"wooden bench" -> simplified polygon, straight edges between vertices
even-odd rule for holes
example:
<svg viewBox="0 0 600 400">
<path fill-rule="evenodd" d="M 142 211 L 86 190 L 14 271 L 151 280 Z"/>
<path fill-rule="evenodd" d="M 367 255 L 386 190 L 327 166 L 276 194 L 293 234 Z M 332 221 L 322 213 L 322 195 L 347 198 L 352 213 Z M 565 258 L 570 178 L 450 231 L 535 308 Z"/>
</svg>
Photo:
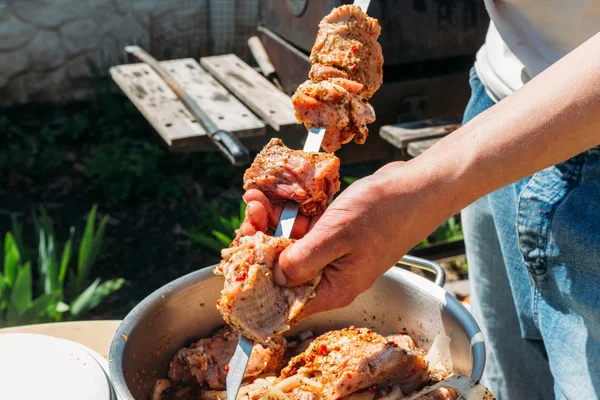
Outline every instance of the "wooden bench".
<svg viewBox="0 0 600 400">
<path fill-rule="evenodd" d="M 443 137 L 457 129 L 461 126 L 460 119 L 456 118 L 445 118 L 447 119 L 426 120 L 382 126 L 379 131 L 380 137 L 387 141 L 397 149 L 400 157 L 416 157 L 421 154 Z"/>
<path fill-rule="evenodd" d="M 273 84 L 247 64 L 233 54 L 200 58 L 200 62 L 191 58 L 163 61 L 159 62 L 194 99 L 202 109 L 220 129 L 228 131 L 244 141 L 245 145 L 252 150 L 260 149 L 265 143 L 264 135 L 273 135 L 303 139 L 298 133 L 303 131 L 302 126 L 297 123 L 290 97 L 276 88 Z M 135 63 L 115 66 L 109 69 L 112 78 L 125 94 L 145 117 L 172 151 L 214 150 L 215 148 L 202 126 L 191 116 L 187 109 L 172 90 L 151 67 L 143 63 Z"/>
</svg>

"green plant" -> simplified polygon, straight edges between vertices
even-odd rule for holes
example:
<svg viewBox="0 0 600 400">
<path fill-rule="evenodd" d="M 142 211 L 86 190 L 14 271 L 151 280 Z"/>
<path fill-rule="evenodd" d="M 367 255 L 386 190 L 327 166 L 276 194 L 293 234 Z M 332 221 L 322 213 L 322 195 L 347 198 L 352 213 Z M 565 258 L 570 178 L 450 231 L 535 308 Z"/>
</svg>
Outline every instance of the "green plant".
<svg viewBox="0 0 600 400">
<path fill-rule="evenodd" d="M 153 145 L 147 140 L 136 140 L 124 137 L 111 142 L 97 146 L 93 153 L 93 158 L 87 165 L 85 171 L 101 188 L 106 199 L 112 204 L 146 193 L 151 193 L 160 198 L 170 195 L 175 196 L 179 195 L 179 185 L 173 180 L 168 178 L 159 168 L 159 163 L 164 154 L 162 149 Z"/>
<path fill-rule="evenodd" d="M 224 216 L 219 214 L 219 206 L 215 203 L 208 204 L 200 213 L 200 226 L 193 231 L 187 231 L 186 234 L 192 242 L 220 253 L 222 249 L 229 246 L 235 237 L 235 231 L 239 228 L 245 217 L 246 204 L 241 200 L 239 210 L 233 215 Z"/>
<path fill-rule="evenodd" d="M 19 224 L 13 223 L 14 236 L 10 231 L 5 235 L 3 273 L 0 273 L 0 327 L 77 319 L 98 305 L 108 296 L 122 287 L 125 281 L 119 278 L 103 282 L 98 278 L 88 285 L 91 271 L 100 251 L 108 217 L 104 217 L 96 228 L 96 205 L 89 213 L 87 222 L 77 250 L 77 260 L 74 266 L 71 261 L 75 253 L 73 227 L 70 236 L 60 252 L 52 227 L 51 221 L 44 209 L 40 209 L 40 216 L 34 215 L 37 241 L 37 275 L 33 276 L 32 260 L 25 260 L 23 256 L 25 248 L 22 243 L 22 229 Z"/>
<path fill-rule="evenodd" d="M 426 246 L 432 243 L 437 242 L 453 241 L 462 240 L 464 237 L 462 232 L 461 225 L 456 216 L 453 216 L 438 227 L 434 232 L 421 242 L 419 246 Z"/>
<path fill-rule="evenodd" d="M 350 185 L 359 179 L 361 178 L 355 177 L 343 177 L 342 179 L 345 184 Z"/>
</svg>

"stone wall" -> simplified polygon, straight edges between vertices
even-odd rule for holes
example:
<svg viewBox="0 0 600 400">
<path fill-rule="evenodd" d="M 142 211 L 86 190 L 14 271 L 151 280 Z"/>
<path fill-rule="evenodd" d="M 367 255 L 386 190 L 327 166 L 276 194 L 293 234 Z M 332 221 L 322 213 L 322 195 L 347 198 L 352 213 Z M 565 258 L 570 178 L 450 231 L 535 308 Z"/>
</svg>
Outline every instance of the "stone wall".
<svg viewBox="0 0 600 400">
<path fill-rule="evenodd" d="M 246 41 L 255 31 L 258 21 L 258 0 L 0 0 L 0 106 L 33 102 L 59 102 L 86 98 L 92 94 L 96 75 L 106 75 L 110 66 L 123 62 L 123 46 L 137 43 L 159 59 L 201 56 L 234 52 L 244 58 L 248 58 Z"/>
</svg>

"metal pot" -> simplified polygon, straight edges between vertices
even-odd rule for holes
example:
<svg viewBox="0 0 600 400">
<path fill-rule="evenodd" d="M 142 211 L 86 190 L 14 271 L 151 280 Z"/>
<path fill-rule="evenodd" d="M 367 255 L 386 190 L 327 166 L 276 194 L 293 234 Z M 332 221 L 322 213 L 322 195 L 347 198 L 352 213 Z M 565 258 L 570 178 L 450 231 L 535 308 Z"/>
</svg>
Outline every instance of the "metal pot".
<svg viewBox="0 0 600 400">
<path fill-rule="evenodd" d="M 479 328 L 469 312 L 452 296 L 442 289 L 445 279 L 443 271 L 438 264 L 406 255 L 399 264 L 427 269 L 436 273 L 436 283 L 398 267 L 393 267 L 375 282 L 371 289 L 362 294 L 348 307 L 314 316 L 301 321 L 289 334 L 308 329 L 317 334 L 330 330 L 343 328 L 351 325 L 370 328 L 383 335 L 406 330 L 423 347 L 427 350 L 436 334 L 444 333 L 451 338 L 451 353 L 456 372 L 468 375 L 478 381 L 481 377 L 485 362 L 485 348 Z M 147 399 L 153 385 L 158 378 L 165 376 L 172 357 L 179 349 L 202 337 L 206 337 L 216 328 L 225 324 L 215 305 L 223 285 L 223 278 L 212 275 L 211 266 L 182 277 L 155 291 L 134 308 L 125 318 L 115 334 L 109 354 L 110 375 L 117 394 L 122 400 L 137 399 Z"/>
</svg>

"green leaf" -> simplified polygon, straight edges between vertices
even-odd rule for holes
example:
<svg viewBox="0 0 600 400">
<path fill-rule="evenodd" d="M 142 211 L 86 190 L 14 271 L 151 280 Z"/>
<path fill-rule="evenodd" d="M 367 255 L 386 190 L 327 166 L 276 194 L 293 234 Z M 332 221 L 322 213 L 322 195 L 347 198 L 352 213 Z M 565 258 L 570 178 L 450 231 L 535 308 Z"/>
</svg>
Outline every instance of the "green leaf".
<svg viewBox="0 0 600 400">
<path fill-rule="evenodd" d="M 359 179 L 360 178 L 354 177 L 342 177 L 343 181 L 347 184 L 350 185 Z"/>
<path fill-rule="evenodd" d="M 94 205 L 91 210 L 86 225 L 83 238 L 80 245 L 75 288 L 75 293 L 79 293 L 82 289 L 88 278 L 92 267 L 100 251 L 102 244 L 105 230 L 108 220 L 108 216 L 105 216 L 101 221 L 95 233 L 94 234 L 94 229 L 97 205 Z"/>
<path fill-rule="evenodd" d="M 38 246 L 38 267 L 40 274 L 40 281 L 44 293 L 48 294 L 53 293 L 59 289 L 58 280 L 59 268 L 56 259 L 55 239 L 49 223 L 49 219 L 43 210 L 42 215 L 42 224 L 37 224 L 38 230 L 39 243 Z"/>
<path fill-rule="evenodd" d="M 68 311 L 70 310 L 70 306 L 67 304 L 61 301 L 59 302 L 58 302 L 56 306 L 55 311 L 59 313 L 63 313 Z"/>
<path fill-rule="evenodd" d="M 90 270 L 90 262 L 93 253 L 94 227 L 97 207 L 95 204 L 89 213 L 85 228 L 83 237 L 80 245 L 76 277 L 75 291 L 78 293 L 82 289 Z"/>
<path fill-rule="evenodd" d="M 44 294 L 35 299 L 31 304 L 28 309 L 19 316 L 18 321 L 18 325 L 24 325 L 42 321 L 45 313 L 50 308 L 52 304 L 56 302 L 58 298 L 58 293 L 52 293 L 48 294 Z"/>
<path fill-rule="evenodd" d="M 94 236 L 93 243 L 93 250 L 92 257 L 90 261 L 90 268 L 95 262 L 101 250 L 105 232 L 106 227 L 109 217 L 105 216 L 100 222 Z"/>
<path fill-rule="evenodd" d="M 226 218 L 222 216 L 219 216 L 218 218 L 220 227 L 216 228 L 221 231 L 228 230 L 229 228 L 229 220 Z"/>
<path fill-rule="evenodd" d="M 221 232 L 213 230 L 211 232 L 217 239 L 220 243 L 226 247 L 228 247 L 231 243 L 233 239 L 229 237 Z"/>
<path fill-rule="evenodd" d="M 29 261 L 25 265 L 20 267 L 11 292 L 10 307 L 17 311 L 17 315 L 21 315 L 30 305 L 32 301 L 32 294 L 31 265 Z"/>
<path fill-rule="evenodd" d="M 97 306 L 107 297 L 121 288 L 124 284 L 125 280 L 121 278 L 110 280 L 104 282 L 97 287 L 93 293 L 93 294 L 87 303 L 87 308 L 82 311 L 80 311 L 79 316 L 85 312 L 89 311 Z"/>
<path fill-rule="evenodd" d="M 21 260 L 19 251 L 16 245 L 14 238 L 10 232 L 8 232 L 5 237 L 4 254 L 4 271 L 5 279 L 9 287 L 13 285 L 14 282 L 17 275 L 17 269 L 19 264 Z"/>
<path fill-rule="evenodd" d="M 80 315 L 88 309 L 90 303 L 93 298 L 95 290 L 99 286 L 100 282 L 98 277 L 94 282 L 77 297 L 70 305 L 70 313 L 74 318 Z"/>
<path fill-rule="evenodd" d="M 106 297 L 120 289 L 126 281 L 121 278 L 109 280 L 101 284 L 99 278 L 76 299 L 71 304 L 70 315 L 71 319 L 78 317 L 89 311 L 99 305 Z"/>
<path fill-rule="evenodd" d="M 65 279 L 69 263 L 71 258 L 72 246 L 72 234 L 71 237 L 66 243 L 63 249 L 60 265 L 59 273 L 58 278 L 58 282 L 61 290 L 63 289 L 64 279 Z"/>
<path fill-rule="evenodd" d="M 18 223 L 17 219 L 13 215 L 12 220 L 12 233 L 14 240 L 16 246 L 21 254 L 22 261 L 30 260 L 26 256 L 26 250 L 23 241 L 23 228 L 22 224 Z"/>
<path fill-rule="evenodd" d="M 8 294 L 8 287 L 5 281 L 3 274 L 0 272 L 0 320 L 2 319 L 1 316 L 1 312 L 5 307 L 7 300 L 6 301 Z"/>
<path fill-rule="evenodd" d="M 204 234 L 193 233 L 189 232 L 185 232 L 186 236 L 187 236 L 194 242 L 196 242 L 210 249 L 220 252 L 223 247 L 221 243 L 214 239 Z"/>
<path fill-rule="evenodd" d="M 239 221 L 243 221 L 245 218 L 246 204 L 244 201 L 240 201 L 240 206 Z"/>
</svg>

